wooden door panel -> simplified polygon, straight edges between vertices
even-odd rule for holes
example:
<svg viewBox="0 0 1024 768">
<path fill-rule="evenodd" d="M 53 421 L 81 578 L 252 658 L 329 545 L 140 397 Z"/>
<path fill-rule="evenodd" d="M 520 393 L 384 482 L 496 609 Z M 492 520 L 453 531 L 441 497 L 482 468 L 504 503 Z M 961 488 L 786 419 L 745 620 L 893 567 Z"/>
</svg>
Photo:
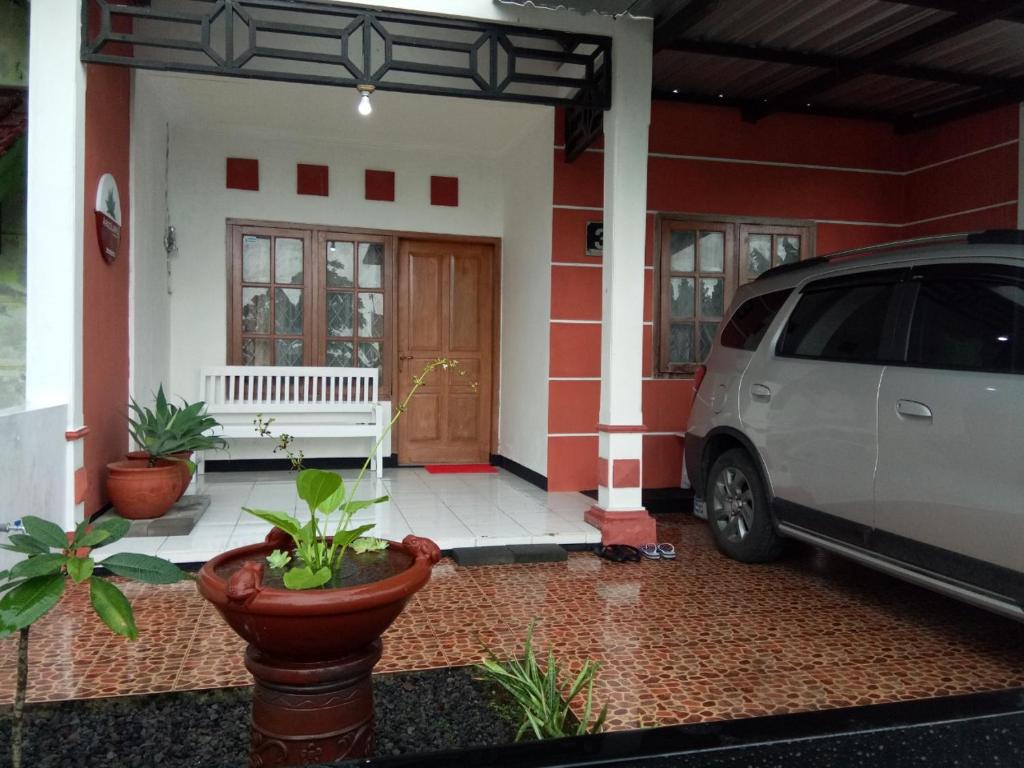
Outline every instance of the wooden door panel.
<svg viewBox="0 0 1024 768">
<path fill-rule="evenodd" d="M 441 404 L 440 393 L 419 391 L 413 398 L 408 411 L 403 417 L 402 425 L 405 436 L 411 444 L 427 442 L 431 443 L 441 439 L 443 435 L 443 428 L 441 416 Z"/>
<path fill-rule="evenodd" d="M 399 393 L 404 397 L 412 386 L 411 378 L 433 359 L 442 357 L 458 360 L 457 369 L 434 372 L 414 398 L 398 429 L 398 454 L 402 463 L 483 463 L 489 458 L 492 402 L 492 246 L 434 241 L 403 241 L 399 248 Z"/>
<path fill-rule="evenodd" d="M 450 412 L 448 437 L 451 442 L 476 443 L 480 435 L 480 425 L 478 420 L 479 408 L 479 394 L 472 392 L 460 394 L 449 394 L 449 404 Z"/>
<path fill-rule="evenodd" d="M 481 325 L 480 321 L 482 269 L 481 260 L 477 254 L 467 256 L 456 255 L 453 259 L 452 273 L 449 351 L 454 355 L 468 353 L 479 354 L 481 345 L 480 341 Z"/>
<path fill-rule="evenodd" d="M 408 303 L 407 308 L 410 314 L 408 321 L 408 344 L 407 348 L 409 353 L 424 353 L 433 357 L 440 356 L 443 339 L 444 257 L 433 253 L 409 253 L 407 262 L 408 278 L 408 287 L 407 296 L 402 296 Z"/>
</svg>

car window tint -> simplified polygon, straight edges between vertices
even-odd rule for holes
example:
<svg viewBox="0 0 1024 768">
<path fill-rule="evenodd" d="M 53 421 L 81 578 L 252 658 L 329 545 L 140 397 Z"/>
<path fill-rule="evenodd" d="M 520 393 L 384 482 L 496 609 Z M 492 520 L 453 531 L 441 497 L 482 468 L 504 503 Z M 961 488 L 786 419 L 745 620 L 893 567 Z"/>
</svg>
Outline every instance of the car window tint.
<svg viewBox="0 0 1024 768">
<path fill-rule="evenodd" d="M 778 349 L 779 354 L 854 362 L 873 362 L 879 358 L 883 327 L 894 286 L 890 284 L 862 284 L 830 287 L 822 290 L 811 289 L 805 292 L 790 317 Z"/>
<path fill-rule="evenodd" d="M 788 289 L 765 294 L 749 299 L 736 310 L 722 331 L 721 342 L 724 346 L 752 351 L 756 349 L 772 321 L 792 291 Z"/>
<path fill-rule="evenodd" d="M 965 279 L 927 279 L 921 282 L 912 321 L 908 351 L 908 363 L 930 367 L 1016 373 L 1024 371 L 1024 275 L 1017 282 L 1011 278 Z"/>
</svg>

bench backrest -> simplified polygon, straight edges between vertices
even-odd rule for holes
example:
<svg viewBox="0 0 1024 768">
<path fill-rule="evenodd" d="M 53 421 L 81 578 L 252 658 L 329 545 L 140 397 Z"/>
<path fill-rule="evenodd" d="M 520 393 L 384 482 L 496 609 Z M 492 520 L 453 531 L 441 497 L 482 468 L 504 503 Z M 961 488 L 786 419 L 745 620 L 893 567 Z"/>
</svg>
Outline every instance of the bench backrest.
<svg viewBox="0 0 1024 768">
<path fill-rule="evenodd" d="M 271 410 L 309 410 L 339 408 L 361 404 L 371 405 L 378 402 L 378 370 L 370 368 L 241 366 L 204 367 L 201 372 L 201 396 L 210 412 L 251 411 L 256 408 Z"/>
</svg>

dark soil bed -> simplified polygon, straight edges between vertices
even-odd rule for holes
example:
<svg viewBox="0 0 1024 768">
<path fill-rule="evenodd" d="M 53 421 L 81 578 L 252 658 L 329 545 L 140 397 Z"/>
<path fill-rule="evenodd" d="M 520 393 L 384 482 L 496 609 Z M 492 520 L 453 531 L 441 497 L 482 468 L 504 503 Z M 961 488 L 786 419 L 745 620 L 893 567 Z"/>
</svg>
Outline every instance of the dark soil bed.
<svg viewBox="0 0 1024 768">
<path fill-rule="evenodd" d="M 247 765 L 250 688 L 227 689 L 33 705 L 26 708 L 25 768 L 242 768 Z M 502 744 L 514 740 L 514 728 L 492 704 L 493 696 L 488 684 L 475 680 L 471 669 L 463 668 L 378 676 L 373 679 L 376 708 L 376 755 L 384 756 Z M 0 710 L 0 767 L 9 768 L 10 707 Z"/>
</svg>

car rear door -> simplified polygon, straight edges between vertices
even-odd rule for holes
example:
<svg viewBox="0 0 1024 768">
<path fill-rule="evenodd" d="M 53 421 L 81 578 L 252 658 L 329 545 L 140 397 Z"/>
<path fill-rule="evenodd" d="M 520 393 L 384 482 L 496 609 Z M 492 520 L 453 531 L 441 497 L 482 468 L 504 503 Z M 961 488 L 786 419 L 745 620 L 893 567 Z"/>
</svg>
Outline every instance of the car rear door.
<svg viewBox="0 0 1024 768">
<path fill-rule="evenodd" d="M 905 270 L 884 269 L 821 279 L 804 285 L 776 343 L 764 343 L 747 370 L 742 383 L 741 413 L 744 429 L 760 451 L 770 478 L 778 520 L 846 540 L 862 541 L 863 531 L 874 523 L 873 495 L 876 454 L 877 390 L 891 338 L 888 329 L 894 325 L 895 289 Z"/>
<path fill-rule="evenodd" d="M 985 567 L 985 563 L 1024 572 L 1024 467 L 1020 457 L 1024 444 L 1024 269 L 1007 263 L 927 265 L 916 269 L 907 285 L 905 330 L 906 364 L 887 367 L 882 377 L 878 401 L 879 456 L 875 490 L 877 531 L 873 538 L 874 547 L 882 554 L 997 592 L 1008 589 L 1024 598 L 1019 578 Z"/>
</svg>

